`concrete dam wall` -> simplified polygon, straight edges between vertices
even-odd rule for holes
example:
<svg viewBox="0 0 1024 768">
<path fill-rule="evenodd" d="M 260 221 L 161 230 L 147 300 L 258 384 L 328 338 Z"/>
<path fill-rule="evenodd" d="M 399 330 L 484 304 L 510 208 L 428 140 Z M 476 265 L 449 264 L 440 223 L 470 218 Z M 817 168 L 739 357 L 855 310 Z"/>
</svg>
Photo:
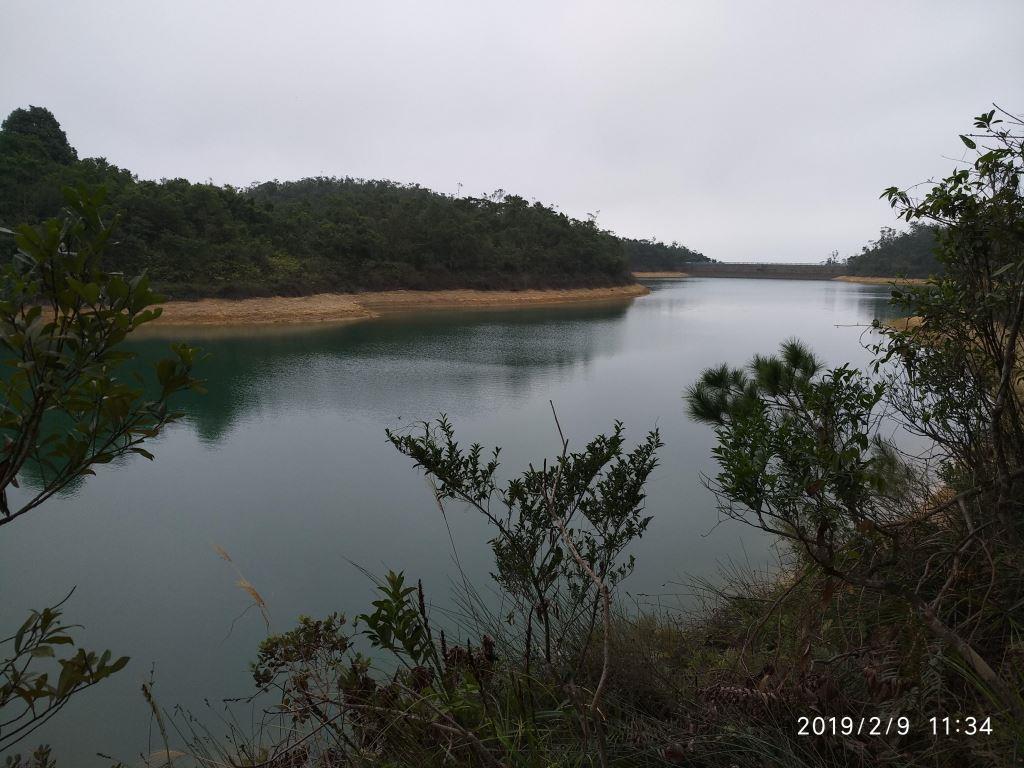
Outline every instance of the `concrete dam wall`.
<svg viewBox="0 0 1024 768">
<path fill-rule="evenodd" d="M 828 280 L 844 274 L 844 267 L 840 265 L 812 264 L 754 263 L 715 263 L 698 262 L 686 264 L 683 269 L 687 274 L 697 277 L 715 277 Z"/>
</svg>

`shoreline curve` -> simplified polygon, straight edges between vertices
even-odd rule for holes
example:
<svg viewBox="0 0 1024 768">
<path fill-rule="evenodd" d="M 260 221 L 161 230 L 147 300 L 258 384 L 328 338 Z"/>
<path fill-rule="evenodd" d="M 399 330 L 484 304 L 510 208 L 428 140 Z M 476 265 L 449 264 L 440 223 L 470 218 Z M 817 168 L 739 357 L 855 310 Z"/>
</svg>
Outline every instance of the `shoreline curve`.
<svg viewBox="0 0 1024 768">
<path fill-rule="evenodd" d="M 327 293 L 296 297 L 259 297 L 239 299 L 223 299 L 209 298 L 192 301 L 169 301 L 159 305 L 163 313 L 149 325 L 158 327 L 181 326 L 213 326 L 302 325 L 349 322 L 372 319 L 384 314 L 438 310 L 535 307 L 568 304 L 629 300 L 650 293 L 650 288 L 637 284 L 613 287 L 514 291 L 509 290 L 489 291 L 462 289 L 431 291 L 404 290 L 357 293 Z"/>
</svg>

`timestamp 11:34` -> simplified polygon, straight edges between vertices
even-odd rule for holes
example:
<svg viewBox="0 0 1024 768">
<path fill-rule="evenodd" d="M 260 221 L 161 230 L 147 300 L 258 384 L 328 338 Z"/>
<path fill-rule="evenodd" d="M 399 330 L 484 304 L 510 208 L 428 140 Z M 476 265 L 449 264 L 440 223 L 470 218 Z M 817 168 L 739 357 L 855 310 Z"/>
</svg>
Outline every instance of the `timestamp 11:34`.
<svg viewBox="0 0 1024 768">
<path fill-rule="evenodd" d="M 931 726 L 932 736 L 945 736 L 964 735 L 968 736 L 981 735 L 990 735 L 993 731 L 991 717 L 977 717 L 973 716 L 953 717 L 948 716 L 944 717 L 931 717 L 928 722 Z"/>
</svg>

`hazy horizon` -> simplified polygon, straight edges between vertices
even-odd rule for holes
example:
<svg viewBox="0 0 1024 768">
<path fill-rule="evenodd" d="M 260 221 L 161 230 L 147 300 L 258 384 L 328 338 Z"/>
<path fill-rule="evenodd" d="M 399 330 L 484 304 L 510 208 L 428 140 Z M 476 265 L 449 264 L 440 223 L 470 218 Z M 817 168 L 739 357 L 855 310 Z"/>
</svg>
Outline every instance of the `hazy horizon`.
<svg viewBox="0 0 1024 768">
<path fill-rule="evenodd" d="M 494 7 L 460 1 L 438 5 L 401 2 L 380 6 L 318 2 L 289 4 L 184 2 L 162 7 L 124 2 L 33 3 L 8 1 L 0 43 L 0 113 L 31 104 L 51 109 L 82 157 L 102 157 L 145 178 L 181 178 L 242 186 L 258 181 L 325 175 L 390 180 L 476 197 L 499 189 L 543 202 L 577 218 L 596 212 L 598 224 L 623 236 L 678 241 L 717 259 L 728 261 L 821 261 L 834 249 L 847 257 L 896 220 L 878 193 L 891 184 L 908 185 L 947 173 L 964 151 L 957 138 L 994 101 L 1012 110 L 1024 110 L 1020 81 L 1024 52 L 1016 37 L 1024 24 L 1023 3 L 869 2 L 843 8 L 804 1 L 768 6 L 753 3 L 541 4 Z"/>
</svg>

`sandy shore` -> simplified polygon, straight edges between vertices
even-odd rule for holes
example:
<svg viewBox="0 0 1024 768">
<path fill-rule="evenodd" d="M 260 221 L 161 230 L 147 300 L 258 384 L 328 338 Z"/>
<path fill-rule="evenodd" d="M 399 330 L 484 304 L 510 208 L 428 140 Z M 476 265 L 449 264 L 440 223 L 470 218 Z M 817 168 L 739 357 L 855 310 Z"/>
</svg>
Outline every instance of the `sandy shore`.
<svg viewBox="0 0 1024 768">
<path fill-rule="evenodd" d="M 633 272 L 632 274 L 634 278 L 641 279 L 663 279 L 687 277 L 688 273 L 677 271 L 652 271 L 650 272 Z"/>
<path fill-rule="evenodd" d="M 889 328 L 899 331 L 906 331 L 915 329 L 923 326 L 924 322 L 922 317 L 918 316 L 909 316 L 911 317 L 896 318 L 885 321 L 883 324 Z"/>
<path fill-rule="evenodd" d="M 615 287 L 549 290 L 485 291 L 463 289 L 438 291 L 394 291 L 339 294 L 319 294 L 302 297 L 277 297 L 234 299 L 205 299 L 194 301 L 171 301 L 162 305 L 162 316 L 153 323 L 160 326 L 206 326 L 296 324 L 355 321 L 373 318 L 386 313 L 449 309 L 507 308 L 630 299 L 650 292 L 641 284 Z"/>
<path fill-rule="evenodd" d="M 883 277 L 857 276 L 844 276 L 833 277 L 833 279 L 839 281 L 872 285 L 895 285 L 899 286 L 914 285 L 926 285 L 929 280 L 921 278 L 905 278 Z"/>
</svg>

